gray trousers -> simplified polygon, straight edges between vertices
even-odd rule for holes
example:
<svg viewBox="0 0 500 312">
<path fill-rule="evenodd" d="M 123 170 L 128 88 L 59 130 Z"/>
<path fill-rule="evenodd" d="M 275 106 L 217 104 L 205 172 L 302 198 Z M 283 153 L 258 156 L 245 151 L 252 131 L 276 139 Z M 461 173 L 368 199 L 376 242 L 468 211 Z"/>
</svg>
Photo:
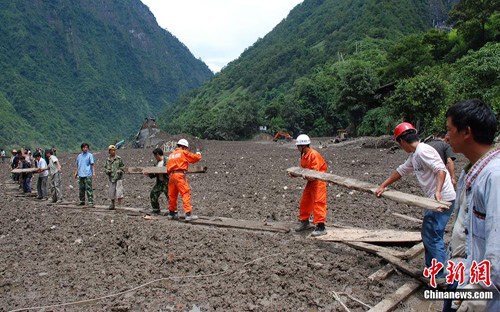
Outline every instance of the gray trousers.
<svg viewBox="0 0 500 312">
<path fill-rule="evenodd" d="M 58 172 L 51 176 L 51 191 L 52 201 L 54 202 L 63 200 L 62 185 L 62 181 L 61 174 Z"/>
<path fill-rule="evenodd" d="M 48 176 L 39 176 L 37 180 L 37 192 L 38 198 L 48 198 L 47 191 L 47 184 Z"/>
</svg>

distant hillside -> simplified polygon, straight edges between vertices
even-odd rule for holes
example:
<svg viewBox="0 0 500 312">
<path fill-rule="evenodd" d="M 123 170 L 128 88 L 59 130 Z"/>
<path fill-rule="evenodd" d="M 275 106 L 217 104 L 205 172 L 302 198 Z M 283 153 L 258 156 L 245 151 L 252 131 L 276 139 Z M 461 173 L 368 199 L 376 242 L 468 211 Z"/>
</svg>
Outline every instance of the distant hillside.
<svg viewBox="0 0 500 312">
<path fill-rule="evenodd" d="M 214 75 L 205 64 L 195 58 L 181 42 L 167 31 L 160 28 L 151 12 L 138 0 L 48 0 L 0 0 L 0 147 L 25 145 L 55 145 L 61 148 L 76 148 L 84 141 L 100 146 L 107 145 L 115 139 L 127 137 L 139 128 L 145 116 L 156 116 L 182 93 L 197 87 Z"/>
<path fill-rule="evenodd" d="M 360 50 L 367 50 L 373 47 L 387 47 L 394 41 L 408 34 L 421 33 L 430 28 L 435 23 L 444 21 L 453 0 L 389 0 L 385 1 L 369 0 L 306 0 L 291 11 L 289 15 L 268 34 L 245 51 L 239 58 L 228 65 L 208 83 L 190 95 L 178 100 L 173 107 L 168 107 L 164 115 L 163 126 L 169 132 L 187 132 L 203 137 L 215 139 L 240 139 L 249 137 L 256 132 L 259 125 L 270 125 L 272 116 L 285 120 L 282 127 L 296 131 L 308 128 L 291 125 L 286 114 L 298 114 L 290 103 L 283 103 L 279 113 L 272 112 L 274 102 L 297 90 L 301 79 L 312 75 L 334 62 L 342 59 Z M 305 110 L 305 114 L 312 113 Z"/>
</svg>

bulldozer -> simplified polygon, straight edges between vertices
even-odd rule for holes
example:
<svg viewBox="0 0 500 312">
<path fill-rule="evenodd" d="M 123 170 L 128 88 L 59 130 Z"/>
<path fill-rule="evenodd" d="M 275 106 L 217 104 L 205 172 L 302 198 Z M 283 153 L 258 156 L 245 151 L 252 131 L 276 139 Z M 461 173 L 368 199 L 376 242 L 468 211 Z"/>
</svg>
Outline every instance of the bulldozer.
<svg viewBox="0 0 500 312">
<path fill-rule="evenodd" d="M 274 135 L 273 140 L 275 142 L 281 139 L 283 139 L 289 141 L 293 140 L 292 136 L 289 134 L 283 131 L 279 131 Z"/>
</svg>

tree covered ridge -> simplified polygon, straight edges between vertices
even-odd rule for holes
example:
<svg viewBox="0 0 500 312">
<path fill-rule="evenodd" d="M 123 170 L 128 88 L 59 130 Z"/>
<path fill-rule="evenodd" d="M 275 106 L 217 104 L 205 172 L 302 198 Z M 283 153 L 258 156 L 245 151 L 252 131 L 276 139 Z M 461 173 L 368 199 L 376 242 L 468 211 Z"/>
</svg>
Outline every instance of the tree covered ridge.
<svg viewBox="0 0 500 312">
<path fill-rule="evenodd" d="M 489 13 L 485 27 L 485 40 L 478 44 L 474 41 L 476 28 L 467 25 L 475 25 L 475 14 L 460 23 L 452 22 L 456 15 L 454 10 L 449 20 L 456 26 L 452 32 L 431 29 L 433 25 L 444 27 L 449 9 L 458 1 L 409 1 L 306 0 L 295 8 L 273 31 L 258 41 L 201 88 L 182 98 L 166 111 L 163 127 L 171 132 L 188 132 L 201 137 L 215 139 L 245 139 L 256 133 L 259 125 L 267 125 L 271 132 L 285 130 L 296 134 L 306 132 L 312 135 L 332 135 L 340 128 L 350 128 L 351 134 L 375 135 L 389 133 L 396 122 L 403 119 L 417 123 L 424 132 L 443 128 L 443 109 L 452 102 L 465 97 L 481 95 L 490 105 L 499 106 L 497 57 L 494 52 L 498 47 L 495 43 L 485 44 L 491 41 L 498 41 L 498 6 L 493 3 L 487 9 Z M 480 62 L 481 54 L 491 55 L 490 61 L 474 69 L 477 73 L 473 75 L 463 70 L 464 62 Z M 461 86 L 465 81 L 472 83 L 473 91 Z"/>
<path fill-rule="evenodd" d="M 39 0 L 6 1 L 0 0 L 0 96 L 1 126 L 0 146 L 20 144 L 53 144 L 65 148 L 75 148 L 84 140 L 98 146 L 108 145 L 113 139 L 127 137 L 136 131 L 145 116 L 156 115 L 181 94 L 200 85 L 214 75 L 205 64 L 195 58 L 181 42 L 171 34 L 158 26 L 151 12 L 138 0 L 111 1 L 85 0 L 72 1 L 66 0 L 43 1 Z"/>
</svg>

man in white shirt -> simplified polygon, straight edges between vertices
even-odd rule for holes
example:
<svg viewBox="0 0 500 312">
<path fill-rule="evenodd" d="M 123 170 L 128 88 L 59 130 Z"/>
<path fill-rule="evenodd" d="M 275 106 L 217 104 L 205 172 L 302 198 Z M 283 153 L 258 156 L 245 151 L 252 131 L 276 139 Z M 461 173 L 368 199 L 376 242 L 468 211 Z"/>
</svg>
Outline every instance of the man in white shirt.
<svg viewBox="0 0 500 312">
<path fill-rule="evenodd" d="M 425 249 L 425 264 L 427 268 L 431 267 L 433 259 L 446 266 L 446 252 L 444 238 L 444 232 L 446 225 L 453 210 L 453 203 L 456 196 L 449 173 L 446 168 L 437 151 L 432 147 L 424 143 L 420 143 L 416 129 L 409 123 L 401 123 L 395 128 L 394 135 L 401 148 L 410 155 L 405 163 L 401 165 L 380 185 L 374 194 L 379 198 L 384 191 L 386 187 L 398 180 L 403 176 L 415 173 L 418 181 L 426 197 L 435 199 L 439 201 L 447 201 L 452 203 L 449 209 L 443 212 L 439 212 L 431 210 L 425 210 L 421 232 L 423 242 Z M 446 270 L 442 270 L 435 276 L 438 280 L 438 284 L 445 284 Z"/>
<path fill-rule="evenodd" d="M 48 167 L 46 161 L 42 158 L 40 153 L 36 152 L 34 155 L 36 162 L 39 174 L 37 181 L 37 199 L 44 200 L 48 200 L 47 187 L 47 182 L 49 173 L 48 171 Z"/>
</svg>

